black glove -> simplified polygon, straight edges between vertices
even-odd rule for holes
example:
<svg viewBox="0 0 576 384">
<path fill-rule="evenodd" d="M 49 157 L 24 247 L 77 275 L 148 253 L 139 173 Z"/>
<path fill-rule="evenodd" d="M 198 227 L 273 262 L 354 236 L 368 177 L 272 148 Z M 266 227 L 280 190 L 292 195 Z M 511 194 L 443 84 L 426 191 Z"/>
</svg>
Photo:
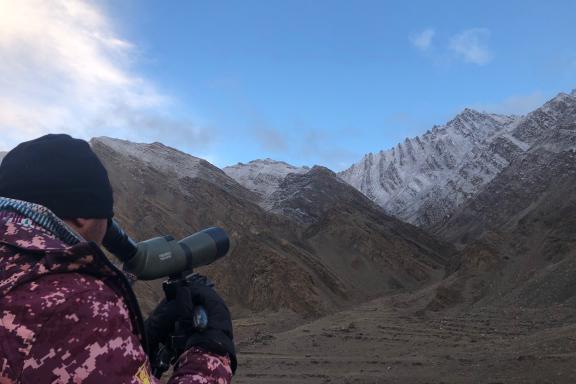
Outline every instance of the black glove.
<svg viewBox="0 0 576 384">
<path fill-rule="evenodd" d="M 208 320 L 208 324 L 206 329 L 200 332 L 194 332 L 189 335 L 185 348 L 199 347 L 209 352 L 221 355 L 228 355 L 231 360 L 231 367 L 234 374 L 237 367 L 237 362 L 233 337 L 233 332 L 231 318 L 229 310 L 223 300 L 214 289 L 198 281 L 193 281 L 181 293 L 179 290 L 177 299 L 179 308 L 182 316 L 180 320 L 181 326 L 194 328 L 193 324 L 194 306 L 199 305 L 205 308 Z"/>
<path fill-rule="evenodd" d="M 164 298 L 145 321 L 144 321 L 147 344 L 147 352 L 150 362 L 154 363 L 158 353 L 161 344 L 166 345 L 169 337 L 175 330 L 175 324 L 179 317 L 179 310 L 177 302 L 174 300 L 168 301 Z"/>
<path fill-rule="evenodd" d="M 175 298 L 171 300 L 164 299 L 155 309 L 145 322 L 145 328 L 147 340 L 147 350 L 149 358 L 153 366 L 157 364 L 158 352 L 161 344 L 168 345 L 173 352 L 172 358 L 176 359 L 185 350 L 195 346 L 219 355 L 228 355 L 231 360 L 231 368 L 234 373 L 237 365 L 233 336 L 231 317 L 228 308 L 220 296 L 211 288 L 212 284 L 204 276 L 197 275 L 184 284 L 177 287 Z M 199 331 L 194 322 L 195 309 L 197 305 L 201 305 L 205 310 L 208 321 L 207 327 Z M 180 343 L 181 338 L 184 337 L 184 343 Z M 160 375 L 164 371 L 160 369 Z"/>
</svg>

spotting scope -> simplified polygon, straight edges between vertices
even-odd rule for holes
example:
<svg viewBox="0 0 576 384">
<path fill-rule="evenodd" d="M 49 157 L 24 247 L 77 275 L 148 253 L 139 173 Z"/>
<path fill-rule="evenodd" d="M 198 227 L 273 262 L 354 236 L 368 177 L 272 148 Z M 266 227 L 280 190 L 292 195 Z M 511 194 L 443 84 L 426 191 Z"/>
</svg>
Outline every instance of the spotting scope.
<svg viewBox="0 0 576 384">
<path fill-rule="evenodd" d="M 179 241 L 170 236 L 156 237 L 137 243 L 130 238 L 112 218 L 108 223 L 108 227 L 103 242 L 104 247 L 124 263 L 124 269 L 133 274 L 140 280 L 152 280 L 164 277 L 176 277 L 195 268 L 209 264 L 226 255 L 229 249 L 229 239 L 226 233 L 222 228 L 214 227 L 208 228 L 191 235 Z"/>
<path fill-rule="evenodd" d="M 213 288 L 213 284 L 205 277 L 192 273 L 193 269 L 202 266 L 207 265 L 224 256 L 229 251 L 229 238 L 223 229 L 215 227 L 202 230 L 179 241 L 170 236 L 165 236 L 153 238 L 137 243 L 132 240 L 113 219 L 110 219 L 103 243 L 104 247 L 124 263 L 124 270 L 134 275 L 140 280 L 152 280 L 164 277 L 169 277 L 162 285 L 168 301 L 176 299 L 178 289 L 195 284 L 202 284 Z M 167 338 L 167 344 L 157 351 L 152 362 L 153 373 L 158 379 L 175 362 L 181 351 L 188 336 L 190 325 L 185 326 L 176 321 L 174 332 Z M 208 318 L 205 309 L 200 305 L 195 305 L 193 311 L 193 318 L 192 325 L 195 332 L 204 332 L 208 325 Z"/>
</svg>

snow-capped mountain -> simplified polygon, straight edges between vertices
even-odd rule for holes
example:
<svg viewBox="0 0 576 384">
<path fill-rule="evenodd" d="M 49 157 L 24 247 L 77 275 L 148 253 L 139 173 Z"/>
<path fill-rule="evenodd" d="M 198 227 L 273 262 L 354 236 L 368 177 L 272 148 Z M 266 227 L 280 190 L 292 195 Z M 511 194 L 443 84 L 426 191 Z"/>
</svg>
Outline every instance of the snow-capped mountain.
<svg viewBox="0 0 576 384">
<path fill-rule="evenodd" d="M 574 118 L 569 112 L 576 104 L 576 89 L 569 94 L 562 93 L 546 103 L 541 107 L 526 116 L 518 125 L 513 132 L 513 136 L 518 139 L 531 145 L 543 137 L 552 128 L 559 124 L 566 124 L 574 122 L 565 120 Z"/>
<path fill-rule="evenodd" d="M 436 223 L 466 199 L 476 193 L 479 187 L 488 182 L 509 164 L 510 153 L 521 151 L 523 144 L 512 138 L 511 134 L 519 119 L 515 117 L 481 113 L 471 109 L 466 109 L 444 126 L 436 126 L 421 136 L 406 140 L 390 150 L 366 154 L 364 159 L 350 168 L 340 173 L 340 177 L 358 189 L 385 209 L 390 214 L 417 225 L 426 226 Z"/>
<path fill-rule="evenodd" d="M 383 207 L 386 212 L 416 225 L 430 227 L 450 216 L 454 210 L 471 197 L 475 195 L 489 182 L 529 148 L 550 128 L 562 122 L 565 110 L 576 105 L 576 90 L 569 94 L 562 93 L 535 111 L 523 117 L 496 115 L 466 109 L 445 125 L 435 127 L 421 136 L 406 140 L 390 150 L 367 154 L 362 160 L 338 175 Z"/>
<path fill-rule="evenodd" d="M 277 161 L 270 159 L 261 159 L 251 161 L 247 164 L 239 163 L 236 165 L 223 168 L 224 172 L 246 188 L 258 194 L 264 201 L 274 193 L 287 175 L 292 173 L 301 174 L 309 171 L 309 167 L 296 167 L 281 161 Z"/>
</svg>

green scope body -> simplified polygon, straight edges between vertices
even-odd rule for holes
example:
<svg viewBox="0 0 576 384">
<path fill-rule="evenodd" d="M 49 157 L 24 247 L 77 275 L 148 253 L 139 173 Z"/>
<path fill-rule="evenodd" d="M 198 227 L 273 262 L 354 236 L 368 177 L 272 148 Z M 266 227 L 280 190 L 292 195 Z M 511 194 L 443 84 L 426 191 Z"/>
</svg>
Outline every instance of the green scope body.
<svg viewBox="0 0 576 384">
<path fill-rule="evenodd" d="M 153 280 L 162 277 L 173 275 L 199 267 L 210 264 L 227 253 L 229 245 L 223 246 L 220 242 L 226 233 L 214 233 L 224 231 L 219 228 L 209 228 L 177 241 L 168 236 L 154 238 L 137 243 L 137 253 L 124 264 L 125 269 L 134 274 L 141 280 Z M 227 235 L 225 242 L 228 243 Z"/>
<path fill-rule="evenodd" d="M 118 225 L 115 221 L 111 221 L 103 245 L 124 262 L 124 269 L 133 274 L 140 280 L 151 280 L 180 274 L 201 266 L 207 265 L 224 256 L 229 251 L 229 238 L 223 229 L 216 227 L 208 228 L 187 237 L 179 241 L 170 236 L 156 237 L 137 243 L 131 240 Z"/>
</svg>

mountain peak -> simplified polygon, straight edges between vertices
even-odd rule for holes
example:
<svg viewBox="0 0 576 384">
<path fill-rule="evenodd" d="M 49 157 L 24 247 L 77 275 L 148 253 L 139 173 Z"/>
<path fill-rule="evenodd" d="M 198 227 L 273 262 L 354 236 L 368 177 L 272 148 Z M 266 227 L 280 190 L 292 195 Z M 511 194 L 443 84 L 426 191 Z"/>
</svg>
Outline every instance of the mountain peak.
<svg viewBox="0 0 576 384">
<path fill-rule="evenodd" d="M 208 175 L 218 175 L 218 177 L 225 176 L 223 171 L 205 160 L 188 154 L 158 142 L 149 144 L 143 143 L 135 143 L 130 141 L 108 137 L 97 137 L 90 140 L 91 147 L 100 146 L 106 147 L 123 157 L 133 158 L 145 163 L 159 170 L 164 171 L 174 172 L 178 178 L 191 177 L 200 177 Z"/>
<path fill-rule="evenodd" d="M 292 169 L 298 169 L 302 168 L 306 169 L 308 168 L 307 166 L 299 167 L 295 166 L 284 161 L 272 159 L 270 158 L 265 158 L 263 159 L 258 159 L 252 160 L 247 164 L 250 165 L 266 165 L 277 166 L 286 167 Z M 244 165 L 246 164 L 240 163 L 236 164 L 239 165 Z"/>
<path fill-rule="evenodd" d="M 282 161 L 268 158 L 253 160 L 246 164 L 242 163 L 226 167 L 223 170 L 226 174 L 248 189 L 256 193 L 264 199 L 274 193 L 286 176 L 292 173 L 301 174 L 309 171 L 309 167 L 297 167 Z"/>
<path fill-rule="evenodd" d="M 489 181 L 507 165 L 505 158 L 494 153 L 495 149 L 490 149 L 490 143 L 497 137 L 505 135 L 511 131 L 518 117 L 484 113 L 471 108 L 466 108 L 445 125 L 435 126 L 426 133 L 411 140 L 405 140 L 390 150 L 376 154 L 368 153 L 360 162 L 338 174 L 341 178 L 355 187 L 383 208 L 388 213 L 414 224 L 426 226 L 432 225 L 451 212 L 454 207 Z"/>
<path fill-rule="evenodd" d="M 574 104 L 575 100 L 574 99 L 576 95 L 576 90 L 574 90 L 569 94 L 562 92 L 557 95 L 553 98 L 545 103 L 542 107 L 536 110 L 535 112 L 542 112 L 555 115 L 563 112 L 565 104 Z"/>
<path fill-rule="evenodd" d="M 466 108 L 456 115 L 453 121 L 461 120 L 470 121 L 484 121 L 488 119 L 492 119 L 496 116 L 497 117 L 501 115 L 497 115 L 485 112 L 482 112 L 472 108 Z"/>
<path fill-rule="evenodd" d="M 458 115 L 471 115 L 469 114 L 476 115 L 485 115 L 487 114 L 476 110 L 472 108 L 467 107 Z"/>
<path fill-rule="evenodd" d="M 211 167 L 216 168 L 207 161 L 180 151 L 174 148 L 170 147 L 158 142 L 148 144 L 144 143 L 137 143 L 126 140 L 102 136 L 91 139 L 90 143 L 92 146 L 100 144 L 110 148 L 127 156 L 135 157 L 145 162 L 150 163 L 162 168 L 173 168 L 175 163 L 183 167 L 183 172 L 188 172 L 200 165 L 208 165 Z"/>
<path fill-rule="evenodd" d="M 337 176 L 336 175 L 333 171 L 326 167 L 319 165 L 314 165 L 310 170 L 308 173 L 313 174 L 325 174 L 333 176 Z"/>
</svg>

